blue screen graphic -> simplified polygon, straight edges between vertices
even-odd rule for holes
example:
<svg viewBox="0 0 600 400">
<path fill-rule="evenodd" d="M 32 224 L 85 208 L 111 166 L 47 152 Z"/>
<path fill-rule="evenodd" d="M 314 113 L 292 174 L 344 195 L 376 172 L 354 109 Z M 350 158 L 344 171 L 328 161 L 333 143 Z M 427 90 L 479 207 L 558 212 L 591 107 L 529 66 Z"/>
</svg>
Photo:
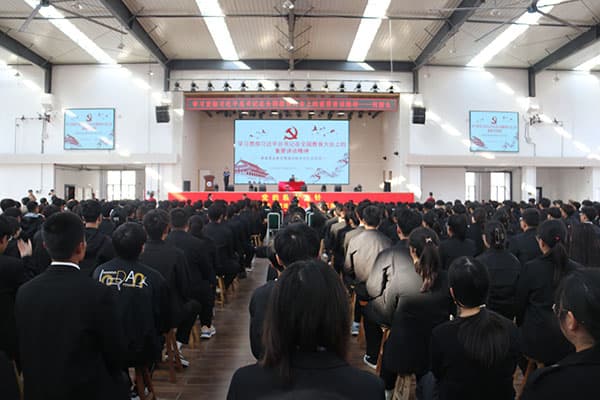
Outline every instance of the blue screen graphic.
<svg viewBox="0 0 600 400">
<path fill-rule="evenodd" d="M 64 149 L 69 150 L 113 150 L 115 145 L 114 138 L 115 110 L 109 108 L 101 109 L 97 108 L 95 109 L 66 109 L 64 116 Z"/>
<path fill-rule="evenodd" d="M 516 112 L 499 112 L 477 111 L 470 111 L 470 150 L 473 152 L 519 152 L 519 114 Z"/>
</svg>

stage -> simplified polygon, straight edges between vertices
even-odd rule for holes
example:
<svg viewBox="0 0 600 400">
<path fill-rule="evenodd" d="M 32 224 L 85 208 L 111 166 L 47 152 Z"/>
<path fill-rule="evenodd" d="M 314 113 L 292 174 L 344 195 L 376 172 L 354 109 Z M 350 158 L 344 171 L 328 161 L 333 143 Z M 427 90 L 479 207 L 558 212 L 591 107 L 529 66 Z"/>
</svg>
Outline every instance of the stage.
<svg viewBox="0 0 600 400">
<path fill-rule="evenodd" d="M 209 195 L 212 195 L 212 200 L 222 199 L 228 202 L 233 202 L 241 200 L 245 194 L 249 199 L 254 200 L 266 201 L 270 204 L 275 201 L 279 202 L 283 209 L 287 209 L 293 198 L 297 197 L 299 201 L 299 205 L 304 208 L 308 207 L 309 203 L 324 201 L 330 206 L 336 201 L 342 203 L 352 200 L 356 204 L 365 199 L 375 202 L 389 203 L 391 202 L 395 203 L 402 202 L 407 203 L 414 202 L 414 193 L 374 192 L 248 192 L 241 191 L 237 192 L 169 192 L 168 199 L 182 201 L 191 200 L 193 203 L 199 200 L 206 201 Z"/>
</svg>

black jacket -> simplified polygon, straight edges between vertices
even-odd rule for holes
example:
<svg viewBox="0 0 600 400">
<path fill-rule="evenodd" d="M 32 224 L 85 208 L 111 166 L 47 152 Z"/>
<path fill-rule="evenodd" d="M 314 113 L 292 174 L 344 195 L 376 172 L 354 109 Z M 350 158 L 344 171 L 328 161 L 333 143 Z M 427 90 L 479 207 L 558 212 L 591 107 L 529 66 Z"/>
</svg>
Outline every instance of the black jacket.
<svg viewBox="0 0 600 400">
<path fill-rule="evenodd" d="M 312 397 L 301 397 L 318 399 L 327 394 L 334 395 L 347 400 L 361 400 L 366 399 L 381 400 L 385 398 L 383 382 L 376 376 L 371 373 L 359 370 L 349 365 L 343 360 L 330 352 L 318 352 L 314 353 L 297 353 L 292 360 L 292 383 L 290 387 L 283 387 L 275 371 L 256 365 L 252 365 L 241 368 L 236 371 L 232 378 L 227 397 L 228 400 L 253 399 L 265 399 L 296 398 L 303 395 Z"/>
<path fill-rule="evenodd" d="M 185 306 L 191 298 L 191 288 L 189 275 L 189 271 L 185 254 L 179 249 L 160 240 L 151 240 L 145 243 L 143 252 L 140 256 L 140 262 L 151 267 L 160 273 L 166 281 L 169 288 L 172 319 L 169 326 L 176 328 L 186 315 L 186 310 Z"/>
<path fill-rule="evenodd" d="M 23 217 L 21 222 L 21 226 L 22 230 L 20 237 L 26 241 L 33 238 L 35 234 L 39 231 L 43 224 L 44 220 L 43 216 L 40 214 L 26 213 Z"/>
<path fill-rule="evenodd" d="M 476 249 L 476 256 L 481 254 L 485 251 L 485 246 L 483 240 L 483 224 L 473 223 L 468 228 L 466 237 L 474 242 Z"/>
<path fill-rule="evenodd" d="M 398 307 L 393 319 L 391 334 L 385 345 L 383 360 L 386 369 L 401 374 L 423 374 L 429 370 L 429 361 L 431 334 L 435 327 L 449 320 L 450 314 L 454 312 L 455 308 L 449 292 L 447 273 L 442 270 L 430 291 L 400 298 L 398 303 Z"/>
<path fill-rule="evenodd" d="M 275 280 L 271 280 L 256 289 L 252 295 L 249 306 L 250 320 L 250 341 L 252 354 L 258 359 L 262 356 L 263 351 L 262 338 L 263 326 L 268 305 L 271 294 L 275 285 Z"/>
<path fill-rule="evenodd" d="M 18 288 L 26 281 L 25 268 L 24 264 L 22 260 L 4 255 L 0 255 L 0 351 L 2 351 L 10 358 L 15 360 L 17 353 L 17 339 L 16 324 L 14 310 L 15 299 Z"/>
<path fill-rule="evenodd" d="M 600 376 L 600 344 L 594 347 L 577 353 L 572 353 L 555 365 L 535 371 L 529 378 L 521 398 L 523 400 L 560 400 L 572 398 L 579 400 L 590 400 L 598 398 L 600 391 L 600 384 L 598 380 Z"/>
<path fill-rule="evenodd" d="M 41 231 L 38 231 L 34 236 L 32 242 L 33 248 L 32 261 L 32 270 L 31 275 L 27 278 L 31 278 L 40 274 L 45 271 L 50 264 L 51 260 L 49 255 L 43 244 L 43 241 Z"/>
<path fill-rule="evenodd" d="M 25 382 L 25 400 L 99 399 L 129 399 L 128 384 L 120 379 L 124 365 L 122 357 L 126 349 L 123 340 L 123 330 L 116 311 L 117 307 L 114 294 L 106 287 L 84 275 L 79 270 L 69 266 L 50 266 L 45 272 L 21 286 L 17 294 L 15 309 L 21 360 Z"/>
<path fill-rule="evenodd" d="M 130 261 L 117 258 L 97 267 L 93 274 L 93 278 L 113 290 L 117 295 L 117 309 L 123 328 L 123 334 L 127 344 L 126 361 L 129 366 L 136 366 L 151 363 L 159 358 L 162 347 L 160 335 L 169 329 L 171 320 L 170 309 L 170 295 L 166 281 L 159 272 L 137 261 Z"/>
<path fill-rule="evenodd" d="M 95 228 L 85 228 L 86 250 L 85 259 L 80 262 L 79 266 L 84 274 L 91 277 L 92 274 L 97 266 L 113 259 L 115 256 L 114 250 L 112 244 L 111 238 Z"/>
<path fill-rule="evenodd" d="M 517 323 L 520 327 L 522 338 L 522 350 L 524 354 L 547 365 L 551 365 L 575 350 L 563 336 L 557 319 L 552 310 L 554 302 L 554 294 L 558 286 L 553 283 L 554 267 L 551 256 L 541 256 L 529 262 L 524 266 L 519 279 L 517 291 Z M 570 260 L 567 266 L 567 273 L 581 267 L 576 263 Z"/>
<path fill-rule="evenodd" d="M 465 256 L 474 257 L 476 254 L 476 247 L 474 242 L 468 238 L 462 241 L 455 237 L 452 237 L 441 242 L 439 248 L 440 256 L 444 270 L 447 270 L 452 262 L 459 257 Z"/>
<path fill-rule="evenodd" d="M 522 265 L 524 265 L 528 262 L 542 255 L 539 245 L 536 238 L 536 229 L 532 228 L 514 236 L 509 240 L 509 250 L 518 258 Z"/>
<path fill-rule="evenodd" d="M 234 236 L 230 228 L 224 223 L 209 222 L 203 229 L 203 233 L 205 237 L 211 239 L 216 247 L 217 261 L 215 272 L 219 275 L 224 275 L 237 274 L 240 270 L 240 266 L 238 262 L 238 255 Z"/>
<path fill-rule="evenodd" d="M 517 330 L 511 321 L 503 318 L 504 323 L 510 332 L 510 346 L 508 354 L 491 367 L 486 367 L 468 357 L 462 344 L 458 338 L 459 329 L 466 319 L 457 317 L 455 320 L 444 323 L 433 330 L 431 342 L 431 363 L 432 371 L 438 382 L 439 400 L 514 400 L 513 374 L 520 356 Z M 487 310 L 482 310 L 482 312 L 469 318 L 481 318 Z"/>
<path fill-rule="evenodd" d="M 476 258 L 486 265 L 490 276 L 490 291 L 487 306 L 490 310 L 497 312 L 512 321 L 516 314 L 516 297 L 517 285 L 521 271 L 521 265 L 518 259 L 506 249 L 489 249 Z"/>
<path fill-rule="evenodd" d="M 208 244 L 208 240 L 201 240 L 184 231 L 178 230 L 174 230 L 169 233 L 166 242 L 169 244 L 183 251 L 186 257 L 189 270 L 189 274 L 192 290 L 203 285 L 202 281 L 208 281 L 211 285 L 216 285 L 215 268 L 215 250 L 210 248 Z"/>
<path fill-rule="evenodd" d="M 393 247 L 384 250 L 379 253 L 376 259 L 372 270 L 366 282 L 366 289 L 370 298 L 368 306 L 370 319 L 381 324 L 391 325 L 393 316 L 397 308 L 399 299 L 403 297 L 418 294 L 422 284 L 422 279 L 420 275 L 416 273 L 414 264 L 409 252 L 406 241 L 401 241 Z"/>
</svg>

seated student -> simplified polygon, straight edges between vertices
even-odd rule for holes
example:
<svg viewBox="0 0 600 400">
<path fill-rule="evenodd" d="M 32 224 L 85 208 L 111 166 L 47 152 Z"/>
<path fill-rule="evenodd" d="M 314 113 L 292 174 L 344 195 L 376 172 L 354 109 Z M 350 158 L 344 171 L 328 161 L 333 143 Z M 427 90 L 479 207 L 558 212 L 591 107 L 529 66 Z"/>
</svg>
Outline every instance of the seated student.
<svg viewBox="0 0 600 400">
<path fill-rule="evenodd" d="M 227 398 L 231 400 L 239 399 L 278 398 L 296 398 L 295 393 L 314 392 L 313 398 L 330 398 L 335 395 L 348 400 L 357 399 L 385 399 L 383 384 L 378 377 L 350 366 L 345 360 L 348 352 L 350 317 L 347 293 L 339 277 L 332 268 L 317 260 L 307 260 L 290 264 L 275 283 L 266 316 L 264 337 L 265 351 L 260 363 L 238 369 L 232 378 Z"/>
<path fill-rule="evenodd" d="M 200 307 L 198 302 L 191 302 L 191 291 L 189 271 L 185 254 L 179 249 L 165 242 L 169 230 L 170 216 L 165 210 L 157 209 L 149 212 L 144 216 L 143 225 L 149 239 L 145 244 L 142 253 L 139 258 L 140 262 L 151 267 L 160 273 L 165 279 L 169 289 L 171 310 L 171 320 L 168 328 L 176 328 L 185 320 L 190 318 L 192 312 L 194 323 Z M 184 366 L 189 366 L 189 362 L 180 355 L 181 361 Z M 187 333 L 189 338 L 189 330 Z"/>
<path fill-rule="evenodd" d="M 73 213 L 57 213 L 48 218 L 42 228 L 43 242 L 53 261 L 45 272 L 23 285 L 18 291 L 15 308 L 20 354 L 25 384 L 25 398 L 31 400 L 96 399 L 129 399 L 125 376 L 121 372 L 124 365 L 121 358 L 126 349 L 122 341 L 123 329 L 117 315 L 115 297 L 106 287 L 81 274 L 78 264 L 84 257 L 86 245 L 84 227 L 80 218 Z"/>
<path fill-rule="evenodd" d="M 484 242 L 487 250 L 476 258 L 480 261 L 487 267 L 491 283 L 489 300 L 487 304 L 489 309 L 502 315 L 512 321 L 516 314 L 516 289 L 522 267 L 518 259 L 506 249 L 506 232 L 503 225 L 497 221 L 490 221 L 485 225 L 484 234 Z"/>
<path fill-rule="evenodd" d="M 95 200 L 88 200 L 81 203 L 81 215 L 85 223 L 86 252 L 85 257 L 80 264 L 81 272 L 88 276 L 91 276 L 96 267 L 114 258 L 115 255 L 110 237 L 102 233 L 98 228 L 102 219 L 101 206 L 99 202 Z"/>
<path fill-rule="evenodd" d="M 117 295 L 117 308 L 123 328 L 123 337 L 127 344 L 127 351 L 123 354 L 127 367 L 142 366 L 147 366 L 160 359 L 162 344 L 160 336 L 168 330 L 171 321 L 169 293 L 166 281 L 159 272 L 141 263 L 138 259 L 146 240 L 146 235 L 142 226 L 138 223 L 128 222 L 117 228 L 113 234 L 112 240 L 116 255 L 114 259 L 97 267 L 93 274 L 93 278 L 113 290 Z"/>
<path fill-rule="evenodd" d="M 520 275 L 517 290 L 517 324 L 521 329 L 522 348 L 523 354 L 549 366 L 563 358 L 574 350 L 572 346 L 564 337 L 552 310 L 554 302 L 554 294 L 564 276 L 582 266 L 569 259 L 564 244 L 568 233 L 563 222 L 556 220 L 546 220 L 537 229 L 537 241 L 543 255 L 525 264 Z"/>
<path fill-rule="evenodd" d="M 563 333 L 569 342 L 575 347 L 576 351 L 554 365 L 536 371 L 528 378 L 521 400 L 553 400 L 573 398 L 582 399 L 594 399 L 598 397 L 599 389 L 598 378 L 600 374 L 600 271 L 592 269 L 575 272 L 564 278 L 556 293 L 554 310 L 558 319 Z"/>
<path fill-rule="evenodd" d="M 518 258 L 522 265 L 542 255 L 536 238 L 536 230 L 540 222 L 539 210 L 532 208 L 528 208 L 523 211 L 520 220 L 520 226 L 523 232 L 516 235 L 509 241 L 509 250 Z"/>
<path fill-rule="evenodd" d="M 433 330 L 431 342 L 431 365 L 433 373 L 438 382 L 439 400 L 510 400 L 514 399 L 513 376 L 519 356 L 518 331 L 511 321 L 487 309 L 485 305 L 489 292 L 490 281 L 487 269 L 480 261 L 466 257 L 461 257 L 453 262 L 448 272 L 450 292 L 458 309 L 458 318 L 444 323 Z"/>
<path fill-rule="evenodd" d="M 444 269 L 447 270 L 452 262 L 456 259 L 463 256 L 472 257 L 476 255 L 476 246 L 474 242 L 466 237 L 467 233 L 467 219 L 465 214 L 453 214 L 448 218 L 447 225 L 448 225 L 447 232 L 449 238 L 441 242 L 440 247 L 440 255 Z"/>
<path fill-rule="evenodd" d="M 317 232 L 303 223 L 297 223 L 290 224 L 278 232 L 274 240 L 276 267 L 281 271 L 294 262 L 302 260 L 315 259 L 318 257 L 320 242 Z M 274 288 L 276 280 L 271 280 L 254 290 L 249 306 L 250 320 L 250 339 L 252 354 L 258 359 L 263 355 L 263 332 L 265 316 L 270 303 L 269 299 Z"/>
<path fill-rule="evenodd" d="M 409 251 L 412 262 L 412 269 L 419 275 L 420 283 L 415 293 L 407 293 L 399 298 L 391 327 L 391 334 L 384 348 L 382 370 L 381 374 L 386 382 L 386 389 L 391 391 L 395 384 L 397 374 L 404 375 L 415 374 L 417 378 L 417 398 L 432 399 L 434 386 L 429 364 L 429 348 L 432 330 L 438 325 L 447 321 L 452 312 L 453 304 L 449 293 L 447 274 L 442 268 L 438 250 L 439 240 L 434 231 L 423 227 L 412 230 L 408 240 Z"/>
</svg>

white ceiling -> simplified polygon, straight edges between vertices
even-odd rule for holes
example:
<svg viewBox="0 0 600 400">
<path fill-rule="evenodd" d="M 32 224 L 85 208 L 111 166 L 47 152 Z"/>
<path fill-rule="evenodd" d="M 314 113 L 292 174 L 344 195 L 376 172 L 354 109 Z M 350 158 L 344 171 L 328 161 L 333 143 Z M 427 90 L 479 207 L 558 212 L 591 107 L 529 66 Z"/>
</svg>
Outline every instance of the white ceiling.
<svg viewBox="0 0 600 400">
<path fill-rule="evenodd" d="M 138 15 L 140 23 L 169 59 L 220 59 L 219 54 L 194 0 L 123 0 L 132 13 Z M 415 60 L 450 14 L 461 0 L 392 0 L 387 13 L 390 18 L 383 20 L 365 61 L 410 61 Z M 297 22 L 296 32 L 308 31 L 296 39 L 296 47 L 305 45 L 295 56 L 299 59 L 345 60 L 350 50 L 367 0 L 297 0 L 295 10 L 298 15 L 307 14 Z M 287 41 L 277 28 L 287 32 L 286 19 L 277 13 L 283 0 L 219 0 L 228 27 L 240 59 L 280 59 L 286 57 L 286 52 L 278 43 Z M 500 22 L 515 18 L 524 12 L 531 0 L 487 0 L 433 58 L 429 63 L 441 65 L 464 65 L 504 30 L 509 25 L 501 26 Z M 56 64 L 95 63 L 94 59 L 49 22 L 42 19 L 35 19 L 24 33 L 18 29 L 32 10 L 23 0 L 0 0 L 0 29 L 32 50 Z M 582 33 L 568 26 L 557 26 L 557 22 L 542 16 L 539 26 L 532 26 L 513 43 L 493 58 L 488 66 L 527 68 Z M 122 63 L 146 62 L 153 60 L 148 51 L 130 34 L 123 35 L 83 19 L 75 18 L 69 20 L 112 57 Z M 579 0 L 555 6 L 550 13 L 575 24 L 592 25 L 600 23 L 600 0 Z M 99 0 L 56 0 L 56 4 L 119 29 L 123 29 Z M 554 68 L 571 69 L 593 56 L 600 54 L 600 45 L 593 45 L 557 64 Z M 81 3 L 83 9 L 74 8 L 75 3 Z M 477 40 L 493 30 L 487 37 Z"/>
</svg>

